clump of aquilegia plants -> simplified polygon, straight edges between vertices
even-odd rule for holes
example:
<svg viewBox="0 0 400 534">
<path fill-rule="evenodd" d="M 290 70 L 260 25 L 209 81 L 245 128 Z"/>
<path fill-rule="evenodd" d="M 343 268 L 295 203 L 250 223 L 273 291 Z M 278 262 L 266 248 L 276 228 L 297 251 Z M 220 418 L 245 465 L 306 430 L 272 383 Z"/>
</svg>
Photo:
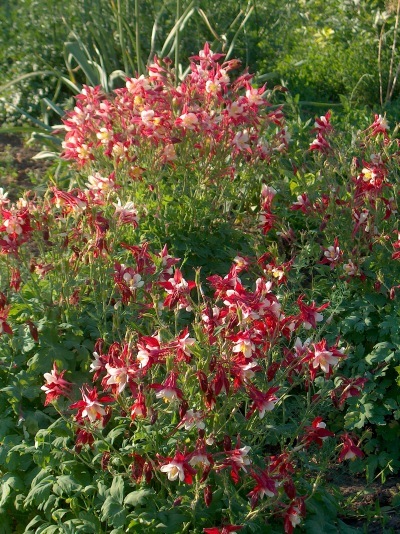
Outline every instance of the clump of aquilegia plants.
<svg viewBox="0 0 400 534">
<path fill-rule="evenodd" d="M 39 503 L 44 511 L 32 521 L 53 523 L 56 506 L 65 522 L 82 526 L 90 519 L 100 529 L 112 526 L 139 532 L 231 532 L 248 528 L 263 531 L 267 523 L 278 522 L 288 534 L 307 517 L 307 501 L 313 497 L 331 460 L 363 456 L 356 438 L 345 432 L 336 437 L 326 424 L 331 398 L 342 407 L 348 397 L 359 395 L 364 380 L 340 378 L 333 390 L 332 373 L 346 356 L 338 338 L 333 344 L 317 334 L 328 302 L 319 305 L 287 290 L 285 270 L 291 270 L 267 253 L 257 260 L 237 256 L 226 276 L 210 273 L 206 284 L 185 275 L 172 251 L 139 241 L 140 218 L 151 216 L 142 188 L 157 197 L 172 182 L 175 192 L 196 199 L 214 189 L 228 194 L 238 181 L 285 150 L 288 140 L 281 109 L 272 109 L 263 97 L 264 89 L 253 88 L 248 73 L 231 82 L 228 72 L 237 65 L 233 60 L 225 63 L 207 47 L 193 60 L 189 77 L 176 88 L 169 62 L 157 60 L 149 69 L 149 76 L 129 80 L 109 98 L 98 89 L 86 87 L 66 120 L 65 158 L 77 161 L 80 171 L 76 186 L 67 191 L 52 186 L 42 200 L 28 195 L 11 206 L 4 194 L 1 201 L 2 222 L 0 243 L 9 291 L 0 298 L 1 332 L 17 339 L 27 339 L 25 325 L 34 341 L 8 371 L 11 384 L 23 379 L 37 388 L 28 398 L 30 407 L 45 392 L 45 410 L 53 425 L 36 433 L 33 460 L 40 469 L 24 502 L 25 508 Z M 274 218 L 269 216 L 276 190 L 263 185 L 261 223 L 264 233 L 272 229 Z M 50 477 L 49 506 L 36 502 L 38 488 Z M 28 403 L 23 396 L 12 407 L 22 420 Z M 91 486 L 82 487 L 82 471 L 90 473 Z M 37 384 L 37 370 L 44 372 L 45 383 Z"/>
<path fill-rule="evenodd" d="M 243 285 L 240 275 L 252 267 L 242 258 L 237 258 L 227 276 L 209 276 L 209 282 L 215 293 L 210 297 L 202 296 L 199 284 L 184 279 L 178 266 L 173 273 L 158 273 L 148 254 L 141 274 L 145 282 L 135 296 L 145 302 L 155 301 L 161 325 L 151 336 L 128 327 L 125 340 L 106 343 L 100 338 L 96 343 L 91 366 L 92 380 L 82 385 L 79 399 L 69 405 L 69 427 L 75 429 L 75 454 L 84 454 L 86 462 L 95 470 L 103 471 L 101 478 L 107 483 L 120 476 L 128 496 L 142 489 L 149 500 L 139 512 L 127 512 L 126 519 L 138 521 L 142 528 L 156 527 L 159 512 L 167 514 L 179 509 L 179 531 L 219 532 L 251 525 L 260 528 L 273 517 L 282 517 L 285 532 L 291 533 L 306 515 L 306 502 L 312 495 L 323 472 L 310 480 L 309 466 L 321 461 L 321 469 L 335 458 L 342 460 L 363 455 L 351 435 L 340 435 L 340 453 L 335 450 L 334 436 L 320 415 L 332 390 L 331 375 L 346 354 L 336 345 L 328 346 L 326 340 L 304 339 L 304 334 L 316 329 L 328 304 L 317 306 L 298 297 L 296 314 L 287 315 L 265 273 L 260 268 L 259 277 L 250 285 Z M 71 397 L 73 386 L 65 379 L 63 371 L 54 366 L 52 372 L 45 375 L 46 404 L 61 396 Z M 350 380 L 340 384 L 334 393 L 342 404 L 350 396 L 359 394 L 361 386 Z M 189 324 L 176 333 L 172 325 L 179 319 L 180 310 L 191 311 Z M 132 290 L 127 275 L 121 282 L 127 296 Z M 117 519 L 113 526 L 122 526 L 126 516 Z M 130 306 L 132 293 L 124 305 Z M 177 260 L 168 258 L 170 266 Z"/>
</svg>

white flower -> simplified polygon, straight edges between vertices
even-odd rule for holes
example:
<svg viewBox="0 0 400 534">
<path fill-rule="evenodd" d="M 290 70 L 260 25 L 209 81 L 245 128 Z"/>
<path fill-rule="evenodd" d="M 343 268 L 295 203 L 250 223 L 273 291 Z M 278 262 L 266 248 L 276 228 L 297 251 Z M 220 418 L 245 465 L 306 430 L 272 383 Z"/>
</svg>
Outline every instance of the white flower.
<svg viewBox="0 0 400 534">
<path fill-rule="evenodd" d="M 107 371 L 110 376 L 107 380 L 107 385 L 118 385 L 117 393 L 121 393 L 124 390 L 127 384 L 128 380 L 128 373 L 126 368 L 116 368 L 112 367 L 108 364 L 105 365 Z"/>
<path fill-rule="evenodd" d="M 161 472 L 167 473 L 168 479 L 168 480 L 172 481 L 177 480 L 178 476 L 180 481 L 184 481 L 185 477 L 184 469 L 182 464 L 172 460 L 171 463 L 165 465 L 160 468 Z"/>
</svg>

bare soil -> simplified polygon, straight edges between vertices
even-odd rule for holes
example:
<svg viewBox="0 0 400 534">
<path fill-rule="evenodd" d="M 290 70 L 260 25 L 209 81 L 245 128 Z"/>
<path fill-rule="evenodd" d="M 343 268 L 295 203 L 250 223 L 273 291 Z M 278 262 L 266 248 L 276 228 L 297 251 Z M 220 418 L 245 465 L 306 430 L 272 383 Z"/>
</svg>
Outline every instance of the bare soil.
<svg viewBox="0 0 400 534">
<path fill-rule="evenodd" d="M 31 176 L 40 176 L 49 166 L 51 162 L 44 160 L 35 160 L 31 158 L 40 151 L 37 147 L 30 147 L 25 145 L 22 138 L 18 135 L 0 134 L 0 185 L 4 190 L 8 192 L 8 196 L 11 200 L 15 200 L 25 191 L 31 189 L 32 185 Z"/>
<path fill-rule="evenodd" d="M 334 494 L 339 496 L 345 508 L 345 512 L 340 518 L 346 524 L 367 534 L 390 534 L 400 533 L 400 475 L 388 478 L 383 484 L 376 482 L 367 484 L 364 475 L 352 475 L 341 469 L 332 472 L 328 480 Z"/>
</svg>

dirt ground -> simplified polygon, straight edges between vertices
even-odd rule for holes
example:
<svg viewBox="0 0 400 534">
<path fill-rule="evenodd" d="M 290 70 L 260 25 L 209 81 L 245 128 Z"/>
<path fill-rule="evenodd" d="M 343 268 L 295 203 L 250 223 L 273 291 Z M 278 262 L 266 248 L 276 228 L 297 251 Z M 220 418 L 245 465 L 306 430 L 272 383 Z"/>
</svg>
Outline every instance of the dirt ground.
<svg viewBox="0 0 400 534">
<path fill-rule="evenodd" d="M 383 534 L 400 533 L 400 475 L 388 477 L 385 483 L 374 482 L 370 484 L 366 483 L 365 476 L 361 475 L 356 476 L 345 472 L 342 468 L 332 472 L 328 479 L 334 494 L 342 495 L 342 500 L 347 512 L 340 517 L 343 522 L 350 526 L 368 534 Z"/>
<path fill-rule="evenodd" d="M 0 134 L 0 187 L 3 188 L 4 192 L 8 192 L 8 198 L 15 201 L 24 191 L 32 188 L 32 182 L 31 177 L 40 176 L 49 166 L 51 162 L 44 160 L 34 160 L 31 158 L 41 150 L 37 147 L 31 147 L 25 146 L 21 137 L 16 135 Z"/>
</svg>

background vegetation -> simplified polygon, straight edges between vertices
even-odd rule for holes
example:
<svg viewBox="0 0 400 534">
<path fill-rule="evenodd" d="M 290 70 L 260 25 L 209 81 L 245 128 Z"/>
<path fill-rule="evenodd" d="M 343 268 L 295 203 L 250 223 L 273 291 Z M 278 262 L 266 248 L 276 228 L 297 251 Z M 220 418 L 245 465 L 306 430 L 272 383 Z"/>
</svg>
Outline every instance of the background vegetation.
<svg viewBox="0 0 400 534">
<path fill-rule="evenodd" d="M 398 63 L 396 14 L 398 6 L 396 1 L 368 0 L 291 0 L 284 2 L 273 0 L 228 1 L 219 3 L 208 0 L 110 0 L 73 0 L 67 3 L 50 0 L 7 0 L 0 5 L 0 71 L 2 85 L 22 75 L 42 71 L 47 74 L 28 77 L 1 93 L 0 117 L 10 123 L 20 120 L 19 107 L 36 116 L 46 109 L 45 97 L 63 104 L 71 92 L 60 81 L 60 73 L 65 74 L 72 83 L 83 83 L 87 74 L 79 63 L 82 55 L 96 64 L 107 74 L 121 70 L 130 75 L 144 72 L 145 65 L 157 54 L 164 57 L 168 55 L 177 63 L 181 63 L 180 74 L 187 68 L 187 57 L 196 53 L 207 39 L 214 49 L 242 59 L 244 66 L 257 75 L 260 82 L 266 81 L 271 85 L 283 81 L 293 95 L 300 94 L 300 101 L 317 104 L 340 104 L 345 97 L 352 105 L 393 108 L 395 113 L 398 99 L 397 74 Z M 78 41 L 80 50 L 77 54 L 71 44 Z"/>
</svg>

